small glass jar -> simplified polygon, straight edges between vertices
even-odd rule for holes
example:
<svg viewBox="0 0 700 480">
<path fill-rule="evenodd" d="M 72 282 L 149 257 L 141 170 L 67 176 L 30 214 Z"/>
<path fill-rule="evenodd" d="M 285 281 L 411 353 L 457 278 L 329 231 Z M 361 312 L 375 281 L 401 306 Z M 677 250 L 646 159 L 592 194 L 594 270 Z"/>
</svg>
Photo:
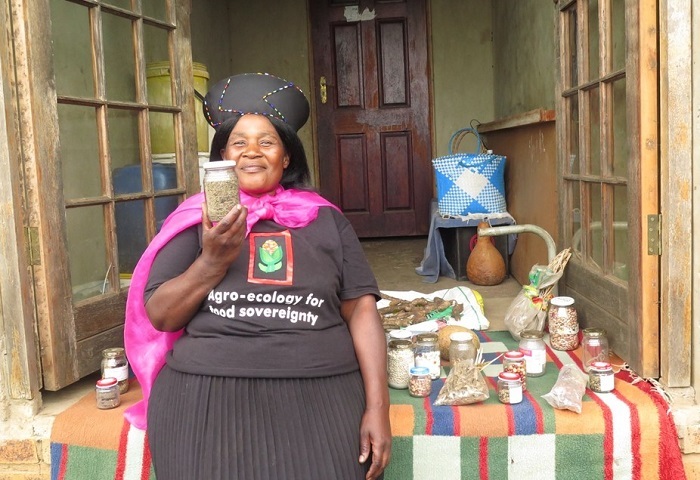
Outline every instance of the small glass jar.
<svg viewBox="0 0 700 480">
<path fill-rule="evenodd" d="M 236 205 L 240 202 L 239 195 L 239 191 L 238 178 L 235 170 L 236 162 L 231 160 L 215 161 L 203 163 L 204 174 L 203 181 L 203 186 L 207 208 L 207 213 L 210 221 L 215 222 L 219 221 Z"/>
<path fill-rule="evenodd" d="M 124 348 L 118 347 L 116 348 L 110 348 L 103 350 L 101 364 L 101 374 L 102 378 L 112 377 L 117 379 L 120 393 L 122 394 L 127 392 L 129 388 L 129 365 L 125 353 Z"/>
<path fill-rule="evenodd" d="M 583 330 L 582 349 L 582 359 L 584 370 L 588 372 L 591 364 L 595 362 L 609 362 L 609 348 L 606 330 L 601 328 L 587 328 Z"/>
<path fill-rule="evenodd" d="M 577 349 L 579 343 L 578 335 L 579 331 L 579 327 L 576 310 L 574 306 L 574 298 L 566 296 L 559 296 L 551 299 L 548 314 L 550 341 L 552 348 L 565 351 Z"/>
<path fill-rule="evenodd" d="M 531 377 L 538 377 L 544 375 L 546 367 L 546 346 L 543 339 L 544 333 L 538 330 L 525 330 L 520 333 L 521 338 L 519 345 L 519 351 L 524 354 L 526 371 L 526 376 Z"/>
<path fill-rule="evenodd" d="M 413 345 L 410 340 L 391 340 L 389 343 L 387 356 L 388 362 L 387 366 L 388 384 L 391 387 L 397 389 L 404 389 L 408 388 L 410 376 L 410 370 L 414 365 L 414 358 Z"/>
<path fill-rule="evenodd" d="M 391 337 L 391 332 L 399 329 L 400 327 L 396 325 L 386 325 L 388 326 L 384 326 L 384 331 L 387 345 L 392 338 Z"/>
<path fill-rule="evenodd" d="M 431 377 L 429 369 L 426 367 L 412 367 L 410 370 L 410 376 L 408 389 L 411 396 L 416 397 L 426 397 L 430 395 L 431 391 Z"/>
<path fill-rule="evenodd" d="M 119 387 L 117 379 L 113 377 L 106 377 L 108 378 L 103 378 L 97 381 L 96 386 L 96 404 L 98 409 L 109 409 L 114 408 L 120 405 L 120 398 Z"/>
<path fill-rule="evenodd" d="M 416 336 L 415 349 L 414 348 L 415 363 L 414 361 L 416 367 L 425 367 L 429 369 L 431 379 L 436 379 L 440 377 L 441 368 L 440 361 L 440 353 L 438 343 L 438 335 L 434 333 L 423 333 Z"/>
<path fill-rule="evenodd" d="M 454 366 L 457 362 L 466 361 L 472 364 L 475 362 L 476 354 L 476 348 L 474 344 L 473 334 L 469 332 L 463 331 L 450 334 L 450 341 L 448 355 L 449 361 L 451 366 Z"/>
<path fill-rule="evenodd" d="M 522 402 L 523 394 L 522 382 L 519 374 L 510 372 L 504 372 L 499 373 L 497 383 L 498 397 L 501 402 L 505 404 L 516 404 Z"/>
<path fill-rule="evenodd" d="M 589 372 L 589 388 L 596 393 L 607 393 L 613 391 L 615 383 L 614 374 L 611 364 L 607 362 L 594 362 L 590 365 Z"/>
<path fill-rule="evenodd" d="M 526 390 L 526 362 L 524 354 L 519 351 L 509 351 L 504 354 L 502 363 L 503 363 L 503 372 L 515 373 L 519 375 L 522 383 L 522 390 Z"/>
</svg>

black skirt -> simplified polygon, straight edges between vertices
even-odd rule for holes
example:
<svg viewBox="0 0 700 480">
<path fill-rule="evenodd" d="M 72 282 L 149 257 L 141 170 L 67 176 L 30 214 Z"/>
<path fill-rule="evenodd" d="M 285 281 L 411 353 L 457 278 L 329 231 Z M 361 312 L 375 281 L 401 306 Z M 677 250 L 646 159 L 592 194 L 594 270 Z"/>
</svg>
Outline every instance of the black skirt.
<svg viewBox="0 0 700 480">
<path fill-rule="evenodd" d="M 329 377 L 302 379 L 272 379 L 217 377 L 187 374 L 173 370 L 166 365 L 158 376 L 150 396 L 148 411 L 148 439 L 157 480 L 285 480 L 345 480 L 364 479 L 372 458 L 362 464 L 358 463 L 360 423 L 365 404 L 364 390 L 361 374 L 357 372 Z"/>
</svg>

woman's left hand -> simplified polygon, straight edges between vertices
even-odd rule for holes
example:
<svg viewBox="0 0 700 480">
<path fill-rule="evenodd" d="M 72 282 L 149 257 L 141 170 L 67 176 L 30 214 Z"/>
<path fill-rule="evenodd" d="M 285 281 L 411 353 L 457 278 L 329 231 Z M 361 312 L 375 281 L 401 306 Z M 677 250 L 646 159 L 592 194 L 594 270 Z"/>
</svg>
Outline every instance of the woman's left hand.
<svg viewBox="0 0 700 480">
<path fill-rule="evenodd" d="M 365 463 L 369 457 L 371 460 L 371 464 L 365 480 L 372 480 L 378 478 L 382 473 L 388 464 L 391 454 L 391 445 L 392 441 L 389 418 L 388 408 L 368 408 L 364 413 L 362 418 L 360 430 L 360 463 Z"/>
</svg>

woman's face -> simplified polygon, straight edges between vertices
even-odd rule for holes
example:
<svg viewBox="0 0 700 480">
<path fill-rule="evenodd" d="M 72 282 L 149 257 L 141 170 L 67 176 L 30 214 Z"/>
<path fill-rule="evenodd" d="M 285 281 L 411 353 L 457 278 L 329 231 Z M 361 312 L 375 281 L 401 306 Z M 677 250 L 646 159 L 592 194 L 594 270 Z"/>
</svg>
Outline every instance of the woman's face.
<svg viewBox="0 0 700 480">
<path fill-rule="evenodd" d="M 259 196 L 273 192 L 279 185 L 285 168 L 289 165 L 289 158 L 281 139 L 271 122 L 265 116 L 254 114 L 246 114 L 240 118 L 231 133 L 225 148 L 221 152 L 222 160 L 236 160 L 236 170 L 239 181 L 239 188 L 250 195 Z"/>
</svg>

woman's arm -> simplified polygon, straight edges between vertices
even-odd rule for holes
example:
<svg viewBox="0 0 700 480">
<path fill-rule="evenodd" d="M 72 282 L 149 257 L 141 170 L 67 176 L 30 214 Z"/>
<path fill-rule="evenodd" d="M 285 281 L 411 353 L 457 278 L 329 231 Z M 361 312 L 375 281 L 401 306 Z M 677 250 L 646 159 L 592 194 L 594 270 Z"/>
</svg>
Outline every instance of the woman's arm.
<svg viewBox="0 0 700 480">
<path fill-rule="evenodd" d="M 391 435 L 389 419 L 389 399 L 386 368 L 387 362 L 385 337 L 380 316 L 377 310 L 375 296 L 366 295 L 359 298 L 343 301 L 341 305 L 341 314 L 347 323 L 354 345 L 364 383 L 366 398 L 366 405 L 361 426 L 360 462 L 364 463 L 371 452 L 372 462 L 366 480 L 377 478 L 389 463 L 391 452 Z"/>
<path fill-rule="evenodd" d="M 165 282 L 156 289 L 145 305 L 150 321 L 158 331 L 176 331 L 184 327 L 195 314 L 202 302 L 213 288 L 220 283 L 232 262 L 238 257 L 245 237 L 247 209 L 239 205 L 233 209 L 214 227 L 206 215 L 206 207 L 203 203 L 202 222 L 203 229 L 202 240 L 202 252 L 185 272 Z"/>
</svg>

